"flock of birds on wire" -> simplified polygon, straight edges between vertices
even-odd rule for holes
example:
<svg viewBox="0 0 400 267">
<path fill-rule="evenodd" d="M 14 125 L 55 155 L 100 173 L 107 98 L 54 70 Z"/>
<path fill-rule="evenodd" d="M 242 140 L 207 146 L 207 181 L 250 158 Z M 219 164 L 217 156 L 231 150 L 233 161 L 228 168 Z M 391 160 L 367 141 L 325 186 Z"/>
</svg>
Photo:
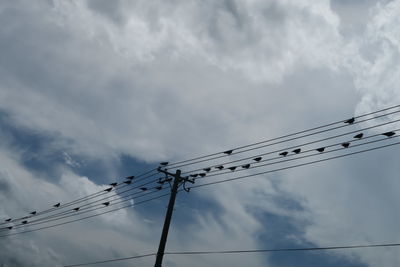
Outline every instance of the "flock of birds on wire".
<svg viewBox="0 0 400 267">
<path fill-rule="evenodd" d="M 249 169 L 253 163 L 246 163 L 246 164 L 235 166 L 231 166 L 227 167 L 223 165 L 218 165 L 201 169 L 205 172 L 195 173 L 189 174 L 190 177 L 194 178 L 200 177 L 204 177 L 215 168 L 215 171 L 220 171 L 224 169 L 229 170 L 233 172 L 239 168 L 245 169 Z M 29 224 L 28 219 L 40 214 L 36 211 L 31 211 L 28 216 L 21 218 L 15 219 L 9 218 L 5 219 L 3 223 L 0 224 L 8 224 L 12 223 L 16 221 L 21 221 L 21 225 Z M 133 180 L 136 176 L 127 176 L 124 181 L 120 183 L 115 182 L 108 184 L 111 186 L 103 190 L 103 191 L 107 193 L 112 191 L 116 187 L 120 185 L 125 184 L 126 186 L 131 185 Z M 296 155 L 302 152 L 302 148 L 297 148 L 290 151 L 284 151 L 277 153 L 281 157 L 285 157 L 291 154 Z M 152 189 L 160 190 L 163 189 L 163 184 L 167 182 L 170 183 L 173 179 L 168 177 L 164 179 L 160 179 L 156 182 L 160 184 Z M 389 131 L 381 134 L 390 138 L 397 133 L 394 131 Z M 258 156 L 251 159 L 254 163 L 258 163 L 262 161 L 263 157 Z M 232 149 L 220 153 L 228 156 L 232 154 L 236 150 Z M 354 139 L 361 139 L 365 136 L 363 133 L 359 133 L 353 136 Z M 356 121 L 354 117 L 343 122 L 347 124 L 352 124 Z M 322 153 L 326 151 L 326 147 L 320 147 L 315 149 L 317 152 Z M 344 142 L 340 144 L 343 148 L 347 148 L 350 146 L 350 142 Z M 53 209 L 55 210 L 63 206 L 60 202 L 53 205 Z M 104 207 L 110 206 L 111 201 L 106 201 L 101 203 Z M 161 162 L 159 166 L 166 167 L 169 165 L 169 162 Z M 148 190 L 151 188 L 145 187 L 138 188 L 143 192 Z M 70 210 L 77 212 L 82 208 L 80 207 L 75 207 Z M 14 228 L 14 226 L 8 226 L 2 229 L 8 229 L 10 230 Z"/>
</svg>

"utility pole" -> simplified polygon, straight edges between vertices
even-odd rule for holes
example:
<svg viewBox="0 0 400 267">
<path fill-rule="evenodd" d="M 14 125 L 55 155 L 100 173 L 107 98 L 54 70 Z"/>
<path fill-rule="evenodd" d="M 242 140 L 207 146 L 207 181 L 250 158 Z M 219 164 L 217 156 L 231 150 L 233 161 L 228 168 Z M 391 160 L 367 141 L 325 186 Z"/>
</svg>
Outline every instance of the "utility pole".
<svg viewBox="0 0 400 267">
<path fill-rule="evenodd" d="M 175 174 L 169 172 L 158 167 L 158 171 L 167 175 L 174 177 L 173 184 L 171 189 L 171 193 L 168 206 L 164 223 L 161 237 L 157 254 L 156 258 L 155 267 L 162 267 L 162 262 L 166 245 L 170 224 L 174 207 L 175 201 L 179 186 L 185 182 L 189 182 L 194 183 L 194 181 L 190 180 L 186 177 L 181 177 L 181 170 L 177 169 Z M 184 186 L 184 190 L 188 192 L 190 188 L 187 190 Z"/>
</svg>

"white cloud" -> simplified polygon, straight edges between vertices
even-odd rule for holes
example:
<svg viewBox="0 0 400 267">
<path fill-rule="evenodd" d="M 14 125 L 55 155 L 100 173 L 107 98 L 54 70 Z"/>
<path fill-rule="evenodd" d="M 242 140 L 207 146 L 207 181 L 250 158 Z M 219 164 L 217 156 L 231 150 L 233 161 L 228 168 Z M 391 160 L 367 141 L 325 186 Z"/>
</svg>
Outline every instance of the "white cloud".
<svg viewBox="0 0 400 267">
<path fill-rule="evenodd" d="M 361 113 L 394 103 L 398 97 L 396 86 L 398 74 L 398 35 L 396 26 L 399 2 L 379 5 L 373 9 L 374 19 L 369 23 L 366 34 L 354 30 L 341 35 L 341 19 L 331 8 L 329 1 L 180 1 L 167 2 L 137 1 L 118 1 L 110 10 L 108 1 L 44 1 L 31 7 L 25 1 L 0 4 L 1 17 L 0 44 L 4 56 L 0 66 L 0 106 L 21 126 L 55 136 L 60 150 L 65 151 L 65 161 L 75 164 L 67 155 L 75 154 L 104 159 L 116 158 L 123 153 L 148 161 L 180 158 L 214 151 L 283 134 L 290 129 L 300 129 L 340 118 L 354 111 L 352 107 L 358 100 L 356 88 L 363 98 L 356 111 Z M 183 250 L 191 238 L 199 241 L 189 248 L 223 246 L 217 241 L 224 240 L 229 244 L 240 238 L 242 247 L 255 247 L 259 244 L 253 236 L 262 229 L 259 221 L 246 209 L 246 205 L 291 217 L 278 205 L 272 205 L 262 193 L 273 195 L 278 192 L 265 182 L 226 185 L 217 191 L 211 190 L 200 194 L 215 201 L 225 212 L 215 215 L 211 213 L 197 214 L 194 228 L 201 229 L 186 237 L 182 237 L 183 232 L 177 229 L 170 247 Z M 329 207 L 337 214 L 348 216 L 360 224 L 360 217 L 350 212 L 354 207 L 342 202 L 331 208 L 329 201 L 320 201 L 326 185 L 319 184 L 302 173 L 298 180 L 282 185 L 289 194 L 298 194 L 313 215 L 313 225 L 308 229 L 307 238 L 317 243 L 332 237 L 346 225 L 334 219 L 335 215 L 322 212 Z M 58 187 L 47 183 L 41 185 L 48 194 L 42 198 L 21 192 L 26 198 L 17 204 L 20 210 L 29 199 L 37 199 L 37 206 L 41 206 L 49 195 L 67 198 L 86 194 L 101 188 L 88 179 L 63 170 L 64 175 Z M 87 241 L 95 248 L 85 250 L 91 258 L 105 258 L 107 247 L 100 244 L 104 238 L 126 255 L 131 251 L 123 248 L 132 236 L 124 236 L 126 224 L 121 223 L 123 230 L 103 232 L 114 220 L 105 218 L 90 234 L 93 240 L 81 237 L 67 241 L 71 248 Z M 140 231 L 132 233 L 139 241 L 135 248 L 154 250 L 154 236 L 144 237 L 150 230 L 137 215 L 122 212 L 118 220 L 130 219 L 138 223 Z M 376 254 L 362 255 L 363 260 L 372 264 L 381 258 Z M 14 183 L 36 183 L 29 173 L 23 172 L 25 179 Z M 230 266 L 243 266 L 245 259 L 231 258 Z M 252 257 L 254 265 L 265 266 L 261 257 Z M 364 232 L 371 229 L 380 234 L 376 227 L 365 224 Z M 367 240 L 362 231 L 353 240 Z M 214 261 L 222 267 L 227 258 L 220 258 Z M 338 228 L 324 232 L 335 221 Z M 340 191 L 340 197 L 354 198 Z M 22 170 L 14 162 L 11 169 Z M 349 187 L 358 188 L 358 184 L 350 183 Z M 386 218 L 387 210 L 378 215 Z M 366 193 L 358 198 L 367 199 Z M 253 195 L 259 189 L 261 195 Z M 184 263 L 190 258 L 182 257 Z M 49 259 L 53 253 L 49 248 Z M 43 236 L 42 245 L 47 242 Z"/>
</svg>

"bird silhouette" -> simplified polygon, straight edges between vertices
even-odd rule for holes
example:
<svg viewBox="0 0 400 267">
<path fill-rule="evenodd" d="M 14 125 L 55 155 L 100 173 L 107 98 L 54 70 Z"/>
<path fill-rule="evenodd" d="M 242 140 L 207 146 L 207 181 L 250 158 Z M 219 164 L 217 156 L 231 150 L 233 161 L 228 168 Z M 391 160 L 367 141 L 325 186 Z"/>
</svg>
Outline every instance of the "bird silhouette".
<svg viewBox="0 0 400 267">
<path fill-rule="evenodd" d="M 145 191 L 148 189 L 145 187 L 141 187 L 140 190 Z"/>
<path fill-rule="evenodd" d="M 106 202 L 102 203 L 103 205 L 108 206 L 109 206 L 110 202 Z"/>
<path fill-rule="evenodd" d="M 129 176 L 127 177 L 126 178 L 126 179 L 133 180 L 135 176 Z"/>
<path fill-rule="evenodd" d="M 155 187 L 155 189 L 160 190 L 162 189 L 162 186 L 159 186 Z"/>
<path fill-rule="evenodd" d="M 364 134 L 362 133 L 360 133 L 356 135 L 355 134 L 354 138 L 361 139 L 362 138 Z"/>
<path fill-rule="evenodd" d="M 319 152 L 324 152 L 325 148 L 326 147 L 323 147 L 315 149 Z"/>
<path fill-rule="evenodd" d="M 250 168 L 250 164 L 246 164 L 241 166 L 243 167 L 241 168 L 249 169 Z"/>
<path fill-rule="evenodd" d="M 223 153 L 228 155 L 232 154 L 233 150 L 226 150 L 228 151 L 224 151 Z"/>
<path fill-rule="evenodd" d="M 230 167 L 228 169 L 232 171 L 233 171 L 238 167 L 235 166 Z"/>
<path fill-rule="evenodd" d="M 262 157 L 257 157 L 253 159 L 254 161 L 258 162 L 262 160 Z"/>
<path fill-rule="evenodd" d="M 198 176 L 198 174 L 191 174 L 190 176 L 194 178 Z"/>
<path fill-rule="evenodd" d="M 29 222 L 26 220 L 21 222 L 23 224 L 27 224 Z"/>
<path fill-rule="evenodd" d="M 203 170 L 207 172 L 211 171 L 211 168 L 207 167 L 209 168 L 204 168 Z"/>
<path fill-rule="evenodd" d="M 289 154 L 287 153 L 289 152 L 285 151 L 278 154 L 281 156 L 286 156 Z"/>
<path fill-rule="evenodd" d="M 112 186 L 114 187 L 117 186 L 118 183 L 117 182 L 113 182 L 113 183 L 108 184 Z"/>
<path fill-rule="evenodd" d="M 4 221 L 9 222 L 13 219 L 9 218 Z"/>
<path fill-rule="evenodd" d="M 301 149 L 299 148 L 292 151 L 293 152 L 296 154 L 299 154 L 301 151 Z"/>
<path fill-rule="evenodd" d="M 160 165 L 165 166 L 169 164 L 169 162 L 161 162 Z"/>
<path fill-rule="evenodd" d="M 113 187 L 108 188 L 102 191 L 109 192 L 113 189 L 112 188 Z"/>
<path fill-rule="evenodd" d="M 200 173 L 199 176 L 204 177 L 206 176 L 206 173 Z"/>
<path fill-rule="evenodd" d="M 38 212 L 34 211 L 29 213 L 32 215 L 34 215 Z"/>
<path fill-rule="evenodd" d="M 58 207 L 56 208 L 60 207 L 60 203 L 56 203 L 58 204 L 53 205 L 53 207 Z"/>
<path fill-rule="evenodd" d="M 6 227 L 9 229 L 10 230 L 14 227 L 12 226 Z"/>
<path fill-rule="evenodd" d="M 386 132 L 381 135 L 384 135 L 388 137 L 394 136 L 396 133 L 393 131 L 389 131 L 391 132 Z"/>
<path fill-rule="evenodd" d="M 123 183 L 128 184 L 128 185 L 132 183 L 132 181 L 130 180 L 126 180 L 128 181 L 124 181 Z"/>
<path fill-rule="evenodd" d="M 221 165 L 219 166 L 214 167 L 218 169 L 221 170 L 225 167 Z"/>
<path fill-rule="evenodd" d="M 79 211 L 80 207 L 78 207 L 76 208 L 72 209 L 75 211 Z"/>
<path fill-rule="evenodd" d="M 345 121 L 344 122 L 344 123 L 351 124 L 353 124 L 355 122 L 355 118 L 353 117 Z"/>
<path fill-rule="evenodd" d="M 350 145 L 350 143 L 349 142 L 345 142 L 341 144 L 344 148 L 348 148 Z"/>
</svg>

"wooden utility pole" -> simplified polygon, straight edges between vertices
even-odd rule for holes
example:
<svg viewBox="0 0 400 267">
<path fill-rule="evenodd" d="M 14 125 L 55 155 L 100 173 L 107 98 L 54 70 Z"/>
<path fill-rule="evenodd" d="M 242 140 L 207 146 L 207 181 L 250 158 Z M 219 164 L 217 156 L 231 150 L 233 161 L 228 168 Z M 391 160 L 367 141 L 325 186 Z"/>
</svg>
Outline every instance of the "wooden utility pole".
<svg viewBox="0 0 400 267">
<path fill-rule="evenodd" d="M 157 254 L 156 258 L 155 267 L 162 267 L 162 262 L 164 254 L 167 239 L 171 220 L 175 202 L 176 197 L 180 183 L 183 179 L 180 175 L 181 175 L 181 170 L 177 170 L 175 174 L 173 174 L 159 168 L 158 171 L 174 177 L 173 185 L 172 186 L 171 193 L 168 206 L 164 223 L 161 237 Z"/>
</svg>

